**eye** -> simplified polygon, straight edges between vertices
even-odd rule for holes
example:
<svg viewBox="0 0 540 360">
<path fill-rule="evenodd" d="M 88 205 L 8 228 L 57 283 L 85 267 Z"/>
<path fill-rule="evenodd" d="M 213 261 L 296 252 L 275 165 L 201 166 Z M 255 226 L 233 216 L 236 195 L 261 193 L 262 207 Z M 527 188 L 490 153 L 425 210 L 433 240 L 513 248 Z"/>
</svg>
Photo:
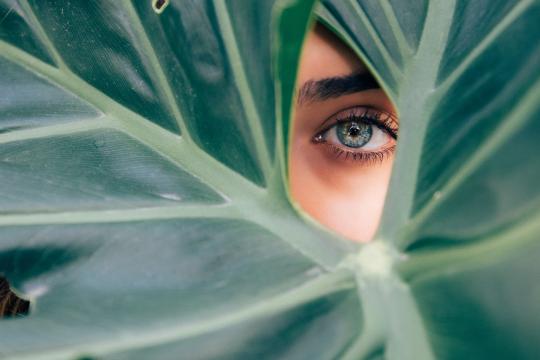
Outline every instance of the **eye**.
<svg viewBox="0 0 540 360">
<path fill-rule="evenodd" d="M 313 143 L 323 144 L 329 147 L 334 155 L 339 158 L 355 160 L 364 160 L 383 159 L 386 155 L 391 154 L 394 150 L 397 137 L 397 122 L 392 114 L 387 113 L 368 108 L 356 107 L 355 108 L 347 109 L 329 118 L 324 124 L 330 123 L 333 125 L 328 125 L 313 138 Z"/>
</svg>

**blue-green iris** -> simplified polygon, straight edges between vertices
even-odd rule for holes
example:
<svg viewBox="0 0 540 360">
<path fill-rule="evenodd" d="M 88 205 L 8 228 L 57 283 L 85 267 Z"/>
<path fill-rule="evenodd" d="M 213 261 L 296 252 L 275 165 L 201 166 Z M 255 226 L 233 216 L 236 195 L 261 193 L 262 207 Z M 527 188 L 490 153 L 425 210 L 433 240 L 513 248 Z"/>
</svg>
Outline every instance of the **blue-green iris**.
<svg viewBox="0 0 540 360">
<path fill-rule="evenodd" d="M 344 145 L 348 147 L 354 148 L 358 148 L 364 146 L 371 139 L 373 130 L 371 124 L 367 124 L 362 122 L 350 121 L 338 123 L 336 129 L 337 136 L 340 142 Z"/>
</svg>

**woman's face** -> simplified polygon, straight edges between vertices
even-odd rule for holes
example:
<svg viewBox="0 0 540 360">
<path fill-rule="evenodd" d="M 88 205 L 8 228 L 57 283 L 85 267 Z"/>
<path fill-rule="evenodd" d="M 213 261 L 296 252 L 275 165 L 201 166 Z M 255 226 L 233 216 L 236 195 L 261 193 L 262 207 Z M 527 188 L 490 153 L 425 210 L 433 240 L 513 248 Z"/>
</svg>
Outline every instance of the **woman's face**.
<svg viewBox="0 0 540 360">
<path fill-rule="evenodd" d="M 345 45 L 322 26 L 318 25 L 308 35 L 300 63 L 297 98 L 293 127 L 290 158 L 290 185 L 293 198 L 301 208 L 322 224 L 342 235 L 356 241 L 369 241 L 376 231 L 382 211 L 391 171 L 398 129 L 398 120 L 391 102 L 363 64 Z"/>
</svg>

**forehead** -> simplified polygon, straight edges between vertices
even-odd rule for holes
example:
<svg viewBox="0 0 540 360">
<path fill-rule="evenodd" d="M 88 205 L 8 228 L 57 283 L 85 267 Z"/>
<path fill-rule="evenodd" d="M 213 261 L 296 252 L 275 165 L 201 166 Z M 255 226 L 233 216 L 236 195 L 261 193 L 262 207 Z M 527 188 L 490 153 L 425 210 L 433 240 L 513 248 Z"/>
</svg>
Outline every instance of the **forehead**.
<svg viewBox="0 0 540 360">
<path fill-rule="evenodd" d="M 308 34 L 304 46 L 301 58 L 298 78 L 300 85 L 306 81 L 338 76 L 342 76 L 365 71 L 365 67 L 355 54 L 340 40 L 328 30 L 321 25 L 317 24 Z"/>
</svg>

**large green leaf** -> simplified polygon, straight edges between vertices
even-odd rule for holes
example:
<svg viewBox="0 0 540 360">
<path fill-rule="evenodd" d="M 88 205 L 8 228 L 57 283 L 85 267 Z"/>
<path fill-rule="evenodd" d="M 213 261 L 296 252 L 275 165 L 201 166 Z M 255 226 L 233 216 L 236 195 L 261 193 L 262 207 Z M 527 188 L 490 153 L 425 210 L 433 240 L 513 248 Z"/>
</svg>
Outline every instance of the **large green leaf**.
<svg viewBox="0 0 540 360">
<path fill-rule="evenodd" d="M 534 164 L 538 146 L 540 103 L 540 1 L 411 1 L 329 0 L 318 6 L 315 13 L 365 60 L 397 105 L 402 123 L 397 158 L 383 220 L 376 241 L 359 247 L 334 236 L 294 211 L 286 197 L 286 147 L 297 58 L 313 5 L 309 0 L 229 1 L 173 1 L 158 15 L 152 8 L 152 1 L 0 1 L 0 193 L 0 270 L 21 294 L 33 300 L 30 316 L 0 321 L 0 353 L 3 358 L 63 358 L 94 357 L 115 359 L 152 358 L 389 358 L 393 359 L 464 358 L 535 358 L 540 351 L 540 244 L 537 240 L 540 168 Z"/>
</svg>

